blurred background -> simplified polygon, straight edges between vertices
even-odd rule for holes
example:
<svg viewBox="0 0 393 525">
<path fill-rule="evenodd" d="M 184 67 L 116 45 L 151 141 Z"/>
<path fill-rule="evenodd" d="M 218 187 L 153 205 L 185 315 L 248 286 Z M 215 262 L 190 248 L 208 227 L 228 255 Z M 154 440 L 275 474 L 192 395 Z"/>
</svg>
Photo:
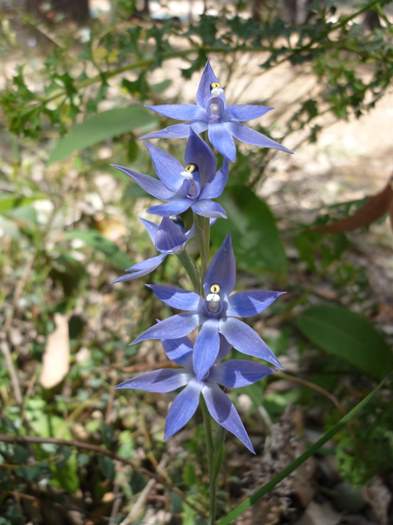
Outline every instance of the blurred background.
<svg viewBox="0 0 393 525">
<path fill-rule="evenodd" d="M 393 198 L 392 179 L 393 57 L 392 4 L 386 1 L 260 0 L 248 1 L 0 0 L 0 278 L 0 525 L 204 524 L 197 511 L 207 503 L 205 452 L 198 414 L 189 426 L 166 445 L 163 440 L 164 419 L 171 396 L 115 392 L 114 385 L 138 371 L 166 365 L 160 344 L 148 342 L 134 348 L 129 342 L 154 320 L 170 313 L 144 287 L 145 279 L 112 287 L 112 280 L 135 262 L 155 254 L 139 220 L 150 201 L 137 186 L 110 167 L 112 161 L 152 175 L 151 165 L 138 136 L 170 123 L 143 108 L 144 104 L 192 102 L 202 69 L 208 56 L 232 103 L 263 103 L 276 109 L 251 125 L 295 151 L 293 156 L 241 145 L 222 201 L 230 220 L 219 220 L 211 232 L 216 247 L 229 229 L 233 234 L 238 266 L 238 288 L 285 289 L 288 294 L 253 323 L 283 362 L 285 371 L 233 395 L 258 452 L 254 458 L 234 439 L 228 439 L 220 497 L 221 514 L 284 468 L 393 369 Z M 393 523 L 393 385 L 390 379 L 367 408 L 312 459 L 239 519 L 237 524 L 358 525 L 388 525 Z M 175 256 L 146 281 L 189 284 Z M 160 146 L 182 159 L 184 145 L 182 141 L 160 141 Z"/>
</svg>

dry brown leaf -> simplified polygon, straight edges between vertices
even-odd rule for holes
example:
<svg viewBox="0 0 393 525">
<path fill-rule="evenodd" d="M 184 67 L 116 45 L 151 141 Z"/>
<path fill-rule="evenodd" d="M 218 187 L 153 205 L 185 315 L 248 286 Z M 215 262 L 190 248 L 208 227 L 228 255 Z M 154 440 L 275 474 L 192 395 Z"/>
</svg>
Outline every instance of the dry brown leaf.
<svg viewBox="0 0 393 525">
<path fill-rule="evenodd" d="M 350 231 L 367 226 L 389 212 L 393 229 L 393 178 L 391 178 L 388 183 L 382 191 L 368 198 L 367 202 L 359 208 L 356 211 L 353 215 L 326 225 L 318 226 L 314 230 L 325 233 L 341 233 Z"/>
<path fill-rule="evenodd" d="M 54 319 L 56 327 L 54 331 L 48 336 L 45 350 L 43 358 L 43 364 L 40 378 L 40 382 L 43 387 L 48 389 L 52 388 L 61 382 L 69 371 L 70 352 L 68 322 L 68 318 L 61 314 L 56 314 Z"/>
</svg>

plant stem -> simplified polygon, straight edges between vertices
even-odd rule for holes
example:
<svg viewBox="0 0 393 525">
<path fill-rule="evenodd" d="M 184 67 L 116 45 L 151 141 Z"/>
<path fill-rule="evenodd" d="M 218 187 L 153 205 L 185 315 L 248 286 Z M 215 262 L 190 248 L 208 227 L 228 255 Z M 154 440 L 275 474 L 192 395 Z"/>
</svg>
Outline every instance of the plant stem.
<svg viewBox="0 0 393 525">
<path fill-rule="evenodd" d="M 215 521 L 216 509 L 216 486 L 217 474 L 215 473 L 214 446 L 212 429 L 209 412 L 203 399 L 201 405 L 206 438 L 208 462 L 209 484 L 209 512 L 208 525 L 214 525 Z"/>
<path fill-rule="evenodd" d="M 200 291 L 200 284 L 201 280 L 197 269 L 193 261 L 187 252 L 184 250 L 176 255 L 179 259 L 187 273 L 194 287 L 195 291 Z"/>
<path fill-rule="evenodd" d="M 194 215 L 194 219 L 196 227 L 196 235 L 199 243 L 201 259 L 201 278 L 203 282 L 203 278 L 204 279 L 208 263 L 209 258 L 210 238 L 210 226 L 209 219 L 207 218 L 196 215 Z M 202 281 L 201 286 L 202 288 Z"/>
<path fill-rule="evenodd" d="M 205 403 L 202 399 L 202 412 L 206 438 L 208 462 L 209 484 L 209 514 L 208 525 L 214 525 L 216 521 L 217 493 L 217 481 L 220 468 L 222 463 L 224 438 L 224 429 L 220 427 L 214 435 L 210 417 Z M 194 221 L 196 229 L 196 236 L 199 244 L 201 261 L 200 284 L 200 293 L 203 294 L 203 284 L 209 260 L 210 242 L 210 223 L 209 219 L 194 214 Z"/>
</svg>

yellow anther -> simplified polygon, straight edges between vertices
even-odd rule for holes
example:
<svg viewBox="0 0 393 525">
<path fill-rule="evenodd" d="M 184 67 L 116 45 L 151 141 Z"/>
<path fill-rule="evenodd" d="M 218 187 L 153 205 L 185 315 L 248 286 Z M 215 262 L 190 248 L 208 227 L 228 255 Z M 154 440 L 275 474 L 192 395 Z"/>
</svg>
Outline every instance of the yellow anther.
<svg viewBox="0 0 393 525">
<path fill-rule="evenodd" d="M 212 284 L 210 288 L 210 292 L 214 294 L 218 294 L 220 291 L 220 285 L 218 284 Z"/>
<path fill-rule="evenodd" d="M 196 171 L 197 167 L 195 164 L 191 163 L 185 166 L 185 171 L 189 173 L 194 173 L 192 172 Z"/>
<path fill-rule="evenodd" d="M 210 85 L 211 90 L 214 89 L 222 88 L 221 87 L 221 83 L 219 82 L 212 82 Z"/>
</svg>

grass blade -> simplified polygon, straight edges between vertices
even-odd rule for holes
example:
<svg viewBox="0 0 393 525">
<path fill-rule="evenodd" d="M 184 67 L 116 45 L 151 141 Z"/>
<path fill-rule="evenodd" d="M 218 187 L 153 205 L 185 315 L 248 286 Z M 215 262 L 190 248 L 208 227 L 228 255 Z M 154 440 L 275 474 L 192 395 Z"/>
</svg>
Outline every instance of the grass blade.
<svg viewBox="0 0 393 525">
<path fill-rule="evenodd" d="M 271 480 L 242 501 L 239 505 L 232 510 L 225 516 L 219 520 L 217 525 L 228 525 L 231 523 L 244 512 L 251 507 L 267 494 L 273 490 L 278 484 L 294 471 L 321 448 L 352 419 L 360 413 L 382 387 L 386 380 L 385 378 L 364 398 L 353 408 L 336 423 L 333 427 L 323 434 L 323 436 L 314 443 L 302 454 L 298 457 L 280 472 L 275 475 Z"/>
</svg>

